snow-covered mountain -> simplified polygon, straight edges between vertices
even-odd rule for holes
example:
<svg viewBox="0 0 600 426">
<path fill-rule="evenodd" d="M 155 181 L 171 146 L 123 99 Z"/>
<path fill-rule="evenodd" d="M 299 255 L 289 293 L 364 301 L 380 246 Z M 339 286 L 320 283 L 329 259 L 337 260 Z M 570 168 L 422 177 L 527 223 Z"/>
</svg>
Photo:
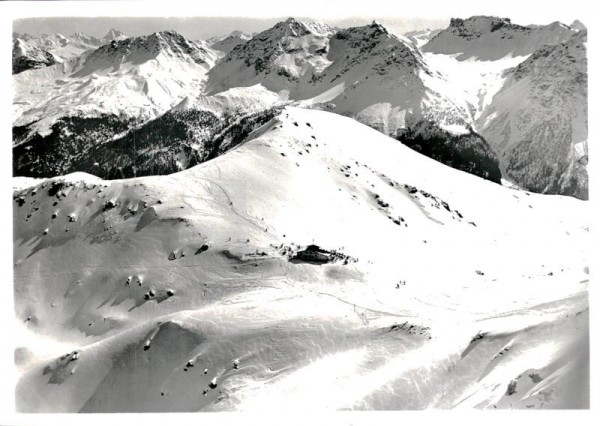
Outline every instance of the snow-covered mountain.
<svg viewBox="0 0 600 426">
<path fill-rule="evenodd" d="M 566 40 L 573 34 L 575 30 L 559 22 L 541 26 L 537 25 L 523 26 L 511 23 L 510 19 L 487 16 L 475 16 L 467 19 L 453 18 L 449 27 L 435 36 L 421 48 L 425 52 L 441 53 L 455 56 L 460 60 L 475 58 L 481 60 L 496 60 L 510 56 L 514 57 L 532 54 L 536 50 L 547 44 L 557 44 Z"/>
<path fill-rule="evenodd" d="M 379 23 L 375 22 L 367 26 L 342 29 L 331 37 L 327 59 L 330 63 L 323 71 L 312 77 L 315 96 L 303 104 L 329 102 L 333 110 L 339 113 L 352 116 L 364 123 L 372 126 L 386 134 L 395 135 L 399 129 L 414 128 L 424 121 L 433 121 L 441 127 L 460 127 L 464 130 L 471 122 L 468 105 L 453 95 L 453 89 L 443 74 L 430 68 L 419 51 L 407 40 L 391 32 Z"/>
<path fill-rule="evenodd" d="M 552 46 L 545 46 L 533 53 L 530 57 L 508 73 L 505 83 L 478 120 L 477 127 L 499 156 L 504 175 L 526 189 L 541 193 L 570 195 L 587 200 L 588 181 L 586 168 L 588 159 L 587 144 L 587 59 L 586 52 L 587 30 L 576 32 L 568 41 Z"/>
<path fill-rule="evenodd" d="M 483 139 L 473 133 L 471 127 L 473 123 L 472 107 L 466 100 L 466 96 L 451 81 L 442 68 L 434 69 L 424 59 L 417 47 L 408 39 L 394 34 L 377 22 L 366 26 L 343 29 L 334 32 L 330 28 L 289 19 L 258 35 L 249 41 L 236 47 L 209 72 L 208 91 L 213 94 L 227 88 L 260 84 L 274 92 L 284 93 L 303 107 L 325 108 L 354 118 L 388 135 L 393 135 L 414 148 L 425 139 L 436 139 L 435 158 L 449 165 L 463 170 L 476 171 L 478 175 L 500 182 L 497 160 Z M 471 135 L 462 139 L 462 143 L 446 143 L 456 134 Z M 471 165 L 476 159 L 487 166 L 480 169 Z M 426 149 L 420 151 L 429 154 L 433 150 Z"/>
<path fill-rule="evenodd" d="M 19 39 L 48 52 L 52 54 L 58 62 L 63 62 L 75 58 L 87 51 L 97 48 L 103 44 L 103 40 L 81 33 L 77 33 L 67 36 L 60 34 L 48 34 L 34 35 L 23 33 L 13 33 L 13 40 Z"/>
<path fill-rule="evenodd" d="M 253 36 L 236 30 L 226 36 L 212 38 L 206 41 L 212 49 L 223 52 L 227 53 L 231 51 L 234 47 L 247 41 L 251 39 Z"/>
<path fill-rule="evenodd" d="M 126 34 L 121 31 L 111 28 L 107 33 L 102 39 L 103 43 L 108 43 L 112 41 L 113 40 L 123 40 L 127 38 L 129 38 Z"/>
<path fill-rule="evenodd" d="M 17 410 L 24 412 L 103 412 L 256 410 L 349 409 L 413 409 L 467 407 L 589 408 L 587 203 L 568 197 L 550 197 L 511 190 L 444 166 L 351 119 L 323 111 L 286 108 L 239 146 L 211 161 L 176 174 L 107 182 L 83 173 L 38 181 L 15 179 L 14 212 L 15 323 L 11 325 L 17 344 L 15 358 L 20 374 L 16 392 Z M 319 264 L 298 253 L 312 243 L 330 251 L 330 262 Z"/>
<path fill-rule="evenodd" d="M 47 135 L 59 119 L 66 117 L 93 118 L 114 116 L 120 119 L 144 121 L 162 114 L 191 94 L 201 93 L 206 73 L 212 66 L 218 55 L 214 52 L 186 39 L 174 31 L 163 31 L 140 37 L 117 40 L 60 65 L 38 70 L 31 70 L 17 75 L 14 79 L 16 94 L 14 100 L 14 127 L 27 127 L 26 135 Z"/>
<path fill-rule="evenodd" d="M 267 109 L 286 100 L 304 106 L 329 109 L 355 118 L 416 148 L 426 138 L 436 138 L 435 158 L 447 164 L 499 182 L 497 160 L 481 138 L 473 134 L 471 106 L 442 71 L 431 68 L 410 40 L 392 33 L 379 23 L 336 31 L 323 24 L 302 22 L 290 18 L 238 45 L 221 59 L 219 53 L 204 45 L 192 43 L 173 33 L 157 33 L 147 38 L 116 40 L 51 72 L 32 74 L 16 82 L 18 96 L 15 100 L 15 173 L 31 176 L 48 176 L 81 170 L 107 176 L 134 176 L 131 172 L 124 175 L 92 167 L 97 161 L 86 160 L 83 164 L 74 158 L 89 158 L 89 148 L 114 140 L 108 129 L 113 128 L 116 135 L 134 122 L 144 122 L 156 118 L 177 104 L 182 96 L 197 93 L 196 111 L 205 118 L 211 104 L 222 105 L 219 94 L 239 89 L 245 94 L 227 100 L 227 109 L 236 110 L 230 119 L 258 112 L 257 106 Z M 110 160 L 107 167 L 133 171 L 134 165 Z M 186 142 L 186 157 L 199 150 L 187 150 L 192 145 L 201 150 L 208 140 L 204 139 L 196 143 Z M 207 95 L 202 95 L 203 80 L 188 81 L 202 76 L 216 62 L 215 66 L 208 72 Z M 67 146 L 73 133 L 86 135 L 75 143 L 77 153 Z M 60 148 L 62 152 L 73 152 L 56 162 L 50 153 Z M 163 146 L 167 140 L 153 132 L 155 140 L 147 142 L 153 146 Z M 451 144 L 445 142 L 457 134 L 466 134 L 461 143 Z M 160 170 L 174 171 L 173 161 L 161 162 Z M 187 115 L 193 120 L 185 127 L 196 128 L 196 114 Z M 214 135 L 215 126 L 211 125 L 204 135 Z M 491 165 L 482 168 L 472 166 L 475 159 L 478 163 Z M 164 66 L 165 60 L 185 63 Z M 169 158 L 180 148 L 171 146 Z M 196 164 L 182 159 L 178 164 Z M 161 61 L 157 53 L 167 51 Z M 230 107 L 234 102 L 241 102 L 238 108 Z M 419 149 L 424 153 L 432 153 L 431 149 Z M 138 150 L 130 149 L 128 158 Z M 182 73 L 173 73 L 176 66 Z"/>
<path fill-rule="evenodd" d="M 427 43 L 435 36 L 443 30 L 441 29 L 425 29 L 423 30 L 416 30 L 405 33 L 404 36 L 412 41 L 417 47 L 421 47 Z"/>
<path fill-rule="evenodd" d="M 329 37 L 333 30 L 325 24 L 298 21 L 292 17 L 287 20 L 278 23 L 273 27 L 258 34 L 247 41 L 237 45 L 210 70 L 207 86 L 207 93 L 217 93 L 235 87 L 245 87 L 261 84 L 271 91 L 278 92 L 282 90 L 291 91 L 309 82 L 314 72 L 320 71 L 329 64 L 326 58 L 328 49 Z"/>
<path fill-rule="evenodd" d="M 56 63 L 56 58 L 51 53 L 41 49 L 40 48 L 25 41 L 17 38 L 13 40 L 12 61 L 12 73 L 17 74 L 29 69 L 36 69 L 52 65 Z"/>
<path fill-rule="evenodd" d="M 239 32 L 204 42 L 192 42 L 175 33 L 166 31 L 143 37 L 124 39 L 121 33 L 112 30 L 104 39 L 116 38 L 103 46 L 57 66 L 23 72 L 14 77 L 15 85 L 13 142 L 15 158 L 13 172 L 18 175 L 51 176 L 78 170 L 110 177 L 135 176 L 132 156 L 143 155 L 149 170 L 174 171 L 197 163 L 213 137 L 229 125 L 218 120 L 232 120 L 269 111 L 286 103 L 308 108 L 324 109 L 354 118 L 443 163 L 500 183 L 501 176 L 517 184 L 528 181 L 505 164 L 509 160 L 495 131 L 504 125 L 491 115 L 513 105 L 498 91 L 513 84 L 510 71 L 543 45 L 558 45 L 578 31 L 559 23 L 525 27 L 512 24 L 508 19 L 476 16 L 465 20 L 453 19 L 448 29 L 398 36 L 377 22 L 361 27 L 335 29 L 323 24 L 289 19 L 251 37 Z M 543 187 L 525 184 L 526 188 L 574 195 L 585 186 L 585 145 L 574 143 L 575 148 L 567 152 L 557 149 L 570 165 L 558 172 L 559 186 L 544 181 Z M 87 155 L 93 146 L 111 142 L 119 146 L 114 155 L 97 154 L 107 162 L 98 169 Z M 553 110 L 567 127 L 571 116 L 577 129 L 582 116 L 562 110 L 578 103 L 579 99 L 555 105 Z M 149 124 L 144 154 L 125 145 L 144 123 Z M 555 161 L 546 162 L 538 148 L 521 146 L 527 158 L 537 158 L 536 169 L 551 168 Z M 181 127 L 173 138 L 160 135 L 160 122 L 171 128 L 174 123 Z M 155 163 L 150 156 L 160 151 L 164 153 Z M 569 72 L 567 67 L 556 67 L 556 73 Z M 191 135 L 202 133 L 199 141 L 194 142 Z M 536 115 L 530 123 L 545 121 Z M 54 160 L 58 151 L 63 153 L 59 162 Z M 198 133 L 199 122 L 208 127 Z M 535 181 L 538 175 L 534 172 L 528 180 Z M 552 93 L 563 90 L 560 83 Z"/>
<path fill-rule="evenodd" d="M 410 41 L 394 34 L 378 23 L 366 26 L 343 29 L 332 34 L 331 28 L 289 19 L 258 35 L 249 41 L 236 47 L 209 72 L 208 93 L 215 93 L 234 87 L 244 87 L 259 84 L 274 92 L 285 91 L 291 100 L 301 100 L 303 105 L 327 104 L 327 108 L 342 114 L 354 116 L 360 121 L 373 126 L 387 134 L 396 134 L 397 130 L 412 126 L 424 120 L 432 120 L 442 126 L 462 126 L 463 131 L 471 121 L 468 105 L 454 95 L 452 86 L 441 73 L 430 69 L 419 52 Z"/>
<path fill-rule="evenodd" d="M 429 118 L 441 125 L 462 125 L 463 129 L 471 122 L 467 104 L 451 95 L 452 85 L 438 72 L 432 71 L 424 61 L 421 54 L 409 40 L 394 34 L 377 22 L 366 26 L 343 29 L 335 32 L 327 26 L 303 22 L 291 18 L 257 35 L 247 42 L 237 46 L 211 69 L 207 86 L 208 93 L 215 93 L 235 87 L 246 87 L 259 84 L 274 92 L 287 91 L 291 100 L 302 100 L 303 106 L 328 103 L 328 107 L 342 114 L 355 116 L 358 120 L 377 127 L 386 134 L 395 134 L 397 130 Z"/>
</svg>

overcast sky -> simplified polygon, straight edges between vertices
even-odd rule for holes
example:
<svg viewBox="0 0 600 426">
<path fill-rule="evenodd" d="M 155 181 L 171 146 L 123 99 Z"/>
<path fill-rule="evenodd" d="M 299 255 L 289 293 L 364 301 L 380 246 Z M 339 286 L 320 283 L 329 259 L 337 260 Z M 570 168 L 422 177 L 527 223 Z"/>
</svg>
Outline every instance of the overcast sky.
<svg viewBox="0 0 600 426">
<path fill-rule="evenodd" d="M 228 34 L 234 30 L 239 30 L 249 33 L 258 32 L 273 26 L 277 22 L 287 19 L 287 16 L 268 18 L 245 18 L 223 17 L 149 18 L 121 17 L 69 18 L 50 17 L 46 18 L 28 18 L 13 21 L 13 31 L 32 34 L 53 33 L 59 33 L 67 35 L 78 32 L 98 37 L 104 36 L 111 28 L 117 29 L 131 36 L 137 36 L 163 30 L 174 30 L 191 39 L 203 39 Z M 445 28 L 448 24 L 450 19 L 407 19 L 383 17 L 374 17 L 395 32 L 402 33 L 415 29 L 430 28 Z M 369 24 L 374 18 L 357 17 L 333 20 L 322 20 L 326 23 L 343 27 Z M 311 20 L 311 17 L 296 17 L 300 19 Z"/>
<path fill-rule="evenodd" d="M 17 18 L 13 22 L 13 30 L 18 32 L 71 34 L 75 32 L 81 32 L 98 37 L 103 36 L 112 27 L 132 36 L 147 34 L 160 30 L 173 29 L 192 39 L 204 39 L 229 33 L 234 30 L 249 32 L 261 31 L 290 16 L 302 19 L 315 20 L 342 27 L 368 24 L 375 18 L 394 31 L 401 34 L 414 29 L 435 28 L 445 28 L 452 17 L 467 18 L 474 15 L 489 15 L 507 17 L 517 24 L 547 24 L 557 20 L 569 24 L 576 18 L 586 23 L 586 10 L 584 0 L 547 0 L 542 3 L 533 1 L 515 0 L 486 1 L 482 0 L 414 0 L 409 2 L 400 0 L 360 0 L 302 0 L 298 1 L 274 0 L 221 0 L 189 2 L 178 0 L 170 0 L 159 2 L 136 1 L 108 2 L 83 1 L 79 2 L 36 2 L 34 8 L 30 2 L 12 3 L 12 17 Z"/>
</svg>

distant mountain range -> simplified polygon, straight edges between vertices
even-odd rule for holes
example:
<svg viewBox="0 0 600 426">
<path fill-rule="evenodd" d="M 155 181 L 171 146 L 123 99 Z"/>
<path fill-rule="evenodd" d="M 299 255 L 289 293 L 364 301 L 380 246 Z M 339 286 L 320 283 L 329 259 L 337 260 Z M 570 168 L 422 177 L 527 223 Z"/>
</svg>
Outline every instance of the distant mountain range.
<svg viewBox="0 0 600 426">
<path fill-rule="evenodd" d="M 447 29 L 398 35 L 376 22 L 367 26 L 337 29 L 319 23 L 304 22 L 291 18 L 253 36 L 236 31 L 228 36 L 193 42 L 170 30 L 131 39 L 112 29 L 102 40 L 77 34 L 67 38 L 59 35 L 34 37 L 14 34 L 13 67 L 15 84 L 13 141 L 15 158 L 13 171 L 16 175 L 49 176 L 82 170 L 102 176 L 127 176 L 136 174 L 134 164 L 124 164 L 143 154 L 130 143 L 121 144 L 120 152 L 130 151 L 118 174 L 92 164 L 101 162 L 89 160 L 85 164 L 71 160 L 86 151 L 103 158 L 111 158 L 100 153 L 118 139 L 133 140 L 133 134 L 148 126 L 155 130 L 145 139 L 153 146 L 168 146 L 168 155 L 155 160 L 170 167 L 153 167 L 164 174 L 197 163 L 190 158 L 226 126 L 217 117 L 235 121 L 264 110 L 267 118 L 272 107 L 284 104 L 323 109 L 349 116 L 395 138 L 418 151 L 448 165 L 499 183 L 505 181 L 533 191 L 587 198 L 587 65 L 585 49 L 585 30 L 577 22 L 571 27 L 557 22 L 543 26 L 519 26 L 504 18 L 478 16 L 467 19 L 453 19 Z M 167 117 L 191 117 L 186 129 L 202 129 L 203 139 L 192 141 L 198 131 L 191 132 L 183 146 L 181 138 L 159 130 L 158 122 L 165 113 Z M 515 130 L 515 124 L 525 116 L 516 106 L 534 105 L 527 109 L 528 129 Z M 214 98 L 235 90 L 249 94 L 252 106 L 237 95 Z M 529 101 L 511 104 L 511 90 Z M 548 120 L 548 98 L 553 99 L 552 114 L 561 120 Z M 56 149 L 65 154 L 59 162 L 49 161 Z M 207 123 L 196 122 L 198 116 L 215 115 Z M 197 112 L 181 114 L 182 105 Z M 78 141 L 76 150 L 68 145 L 75 137 Z M 546 54 L 555 45 L 556 53 Z M 569 49 L 577 54 L 564 55 Z M 154 161 L 145 153 L 146 162 Z"/>
<path fill-rule="evenodd" d="M 55 62 L 62 62 L 76 57 L 89 50 L 97 48 L 114 40 L 122 40 L 128 37 L 122 32 L 111 28 L 104 37 L 98 38 L 81 33 L 76 33 L 69 36 L 65 36 L 60 34 L 49 34 L 35 35 L 16 33 L 13 34 L 13 42 L 25 47 L 25 50 L 17 55 L 17 58 L 28 58 L 28 51 L 37 49 L 50 54 L 55 58 Z M 13 47 L 13 63 L 15 59 L 15 50 Z M 20 72 L 25 70 L 25 68 L 18 71 Z"/>
</svg>

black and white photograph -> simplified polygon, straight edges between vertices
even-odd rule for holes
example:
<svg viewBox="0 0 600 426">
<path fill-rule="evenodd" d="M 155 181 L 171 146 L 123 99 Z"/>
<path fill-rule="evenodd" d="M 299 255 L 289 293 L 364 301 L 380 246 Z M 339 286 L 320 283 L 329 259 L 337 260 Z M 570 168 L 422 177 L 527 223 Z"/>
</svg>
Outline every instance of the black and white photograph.
<svg viewBox="0 0 600 426">
<path fill-rule="evenodd" d="M 5 220 L 11 230 L 3 233 L 3 370 L 7 372 L 3 393 L 4 424 L 45 424 L 56 419 L 47 414 L 94 413 L 83 418 L 120 424 L 122 417 L 102 417 L 100 413 L 129 414 L 127 425 L 145 418 L 132 416 L 155 412 L 157 425 L 172 421 L 165 413 L 188 413 L 189 422 L 213 421 L 215 413 L 231 414 L 231 422 L 244 422 L 240 413 L 281 414 L 292 424 L 296 413 L 329 413 L 346 425 L 335 413 L 387 414 L 384 419 L 359 423 L 418 421 L 420 413 L 457 411 L 498 417 L 500 412 L 572 413 L 585 425 L 593 412 L 595 340 L 589 320 L 598 316 L 591 296 L 598 257 L 593 250 L 597 192 L 588 149 L 594 78 L 594 40 L 587 41 L 597 22 L 590 2 L 316 2 L 223 2 L 5 2 L 2 34 L 3 139 L 3 195 Z"/>
</svg>

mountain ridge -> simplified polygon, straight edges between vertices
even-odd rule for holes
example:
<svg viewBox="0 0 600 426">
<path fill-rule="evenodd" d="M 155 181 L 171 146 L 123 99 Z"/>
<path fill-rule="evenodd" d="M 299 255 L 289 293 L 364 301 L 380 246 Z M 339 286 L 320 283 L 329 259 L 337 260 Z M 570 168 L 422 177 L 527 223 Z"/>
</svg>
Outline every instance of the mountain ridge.
<svg viewBox="0 0 600 426">
<path fill-rule="evenodd" d="M 436 35 L 426 44 L 422 48 L 424 52 L 454 54 L 459 61 L 474 58 L 481 60 L 495 60 L 510 56 L 518 56 L 529 55 L 539 48 L 546 44 L 556 44 L 569 38 L 575 31 L 563 24 L 556 22 L 547 25 L 535 26 L 524 26 L 511 23 L 510 19 L 485 16 L 476 16 L 466 19 L 452 18 L 449 27 Z"/>
<path fill-rule="evenodd" d="M 127 38 L 112 30 L 105 36 L 118 38 L 69 62 L 16 75 L 14 147 L 27 141 L 26 132 L 35 140 L 44 140 L 55 122 L 65 115 L 63 97 L 56 103 L 50 93 L 60 93 L 70 99 L 72 116 L 66 120 L 101 120 L 116 117 L 125 122 L 148 123 L 166 113 L 183 108 L 219 115 L 234 102 L 240 102 L 239 114 L 253 113 L 257 110 L 237 96 L 219 98 L 220 94 L 239 90 L 264 109 L 283 103 L 332 111 L 351 117 L 401 141 L 450 165 L 469 171 L 479 169 L 472 165 L 474 155 L 490 167 L 478 171 L 479 176 L 493 176 L 497 183 L 497 164 L 504 153 L 498 142 L 487 142 L 488 137 L 495 138 L 493 132 L 481 131 L 488 126 L 481 116 L 511 75 L 514 80 L 543 48 L 539 43 L 555 43 L 578 32 L 558 22 L 540 26 L 522 26 L 511 23 L 510 19 L 484 16 L 477 16 L 466 19 L 453 18 L 448 28 L 407 37 L 398 35 L 379 23 L 337 30 L 324 24 L 288 19 L 252 36 L 237 32 L 206 42 L 193 42 L 174 32 L 164 31 L 141 37 Z M 586 178 L 572 178 L 585 169 L 586 143 L 563 153 L 571 165 L 562 168 L 558 179 L 566 182 L 553 191 L 581 194 L 586 191 Z M 461 55 L 436 52 L 435 45 L 449 38 L 461 38 L 461 43 L 451 43 L 454 49 L 469 46 Z M 492 60 L 475 60 L 477 50 L 483 45 Z M 520 185 L 521 177 L 507 175 L 503 177 Z M 572 119 L 561 119 L 561 127 L 578 118 L 574 114 Z M 39 94 L 27 94 L 28 88 L 35 85 Z M 35 160 L 31 158 L 18 163 L 25 166 Z M 527 184 L 532 190 L 547 190 Z M 470 158 L 466 163 L 456 158 Z M 17 168 L 26 173 L 27 166 Z M 548 162 L 540 156 L 536 161 Z"/>
</svg>

